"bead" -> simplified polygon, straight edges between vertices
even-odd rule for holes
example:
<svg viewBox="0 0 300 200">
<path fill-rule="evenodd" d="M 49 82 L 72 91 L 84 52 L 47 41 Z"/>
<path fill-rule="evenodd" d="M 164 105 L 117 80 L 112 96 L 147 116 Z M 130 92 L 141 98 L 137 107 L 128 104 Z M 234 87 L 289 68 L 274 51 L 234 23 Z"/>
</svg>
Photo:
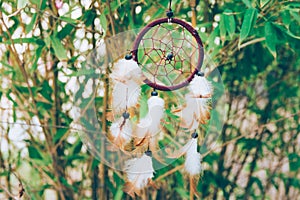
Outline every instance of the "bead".
<svg viewBox="0 0 300 200">
<path fill-rule="evenodd" d="M 168 18 L 174 17 L 173 16 L 173 12 L 174 11 L 170 10 L 169 11 L 168 10 L 166 14 Z"/>
<path fill-rule="evenodd" d="M 152 157 L 152 151 L 148 150 L 144 153 L 148 156 L 151 157 Z"/>
<path fill-rule="evenodd" d="M 165 58 L 170 61 L 173 59 L 173 53 L 168 53 L 167 57 Z"/>
<path fill-rule="evenodd" d="M 195 132 L 191 134 L 191 137 L 195 139 L 195 138 L 199 137 L 198 136 L 197 132 Z"/>
<path fill-rule="evenodd" d="M 125 57 L 126 60 L 128 60 L 132 59 L 132 55 L 131 54 L 127 54 Z"/>
<path fill-rule="evenodd" d="M 151 96 L 158 96 L 158 92 L 155 90 L 151 92 Z"/>
<path fill-rule="evenodd" d="M 204 77 L 204 72 L 198 71 L 197 74 L 199 76 Z"/>
<path fill-rule="evenodd" d="M 129 113 L 125 111 L 122 115 L 124 119 L 128 119 L 130 116 L 130 114 Z"/>
</svg>

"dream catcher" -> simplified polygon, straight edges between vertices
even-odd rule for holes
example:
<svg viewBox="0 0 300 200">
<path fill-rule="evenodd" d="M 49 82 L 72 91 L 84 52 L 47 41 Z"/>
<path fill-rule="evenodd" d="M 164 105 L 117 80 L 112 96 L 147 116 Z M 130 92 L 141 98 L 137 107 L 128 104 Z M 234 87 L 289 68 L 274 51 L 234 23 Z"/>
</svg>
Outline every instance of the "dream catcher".
<svg viewBox="0 0 300 200">
<path fill-rule="evenodd" d="M 151 183 L 154 176 L 153 157 L 159 162 L 161 158 L 156 153 L 158 146 L 158 138 L 165 133 L 163 126 L 164 121 L 166 100 L 170 91 L 174 92 L 177 91 L 183 96 L 184 104 L 180 107 L 173 106 L 172 114 L 178 116 L 177 125 L 179 127 L 178 132 L 189 136 L 190 138 L 183 147 L 173 153 L 169 153 L 168 157 L 173 158 L 185 157 L 184 168 L 191 179 L 201 173 L 201 155 L 197 152 L 198 144 L 198 131 L 201 124 L 206 124 L 210 118 L 211 100 L 213 92 L 212 85 L 205 77 L 205 75 L 201 70 L 204 57 L 203 46 L 197 31 L 185 21 L 173 17 L 173 13 L 171 9 L 167 12 L 167 17 L 153 21 L 140 31 L 135 40 L 132 48 L 125 57 L 120 59 L 114 63 L 110 77 L 113 85 L 111 105 L 113 116 L 108 135 L 113 147 L 133 156 L 125 162 L 124 170 L 127 175 L 127 181 L 123 189 L 131 196 L 140 195 L 142 190 Z M 145 104 L 147 112 L 141 118 L 137 112 L 139 109 L 142 90 L 148 97 L 147 104 Z"/>
</svg>

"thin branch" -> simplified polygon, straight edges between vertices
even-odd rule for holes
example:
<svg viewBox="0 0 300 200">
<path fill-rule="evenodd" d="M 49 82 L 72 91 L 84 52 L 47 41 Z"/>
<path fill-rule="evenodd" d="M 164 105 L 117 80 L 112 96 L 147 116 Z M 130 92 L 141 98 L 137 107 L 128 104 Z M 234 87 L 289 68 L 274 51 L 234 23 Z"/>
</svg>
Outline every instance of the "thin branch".
<svg viewBox="0 0 300 200">
<path fill-rule="evenodd" d="M 242 44 L 243 45 L 240 45 L 239 49 L 245 48 L 245 47 L 253 44 L 258 43 L 265 40 L 265 37 L 260 37 L 262 38 L 258 38 L 254 39 Z"/>
</svg>

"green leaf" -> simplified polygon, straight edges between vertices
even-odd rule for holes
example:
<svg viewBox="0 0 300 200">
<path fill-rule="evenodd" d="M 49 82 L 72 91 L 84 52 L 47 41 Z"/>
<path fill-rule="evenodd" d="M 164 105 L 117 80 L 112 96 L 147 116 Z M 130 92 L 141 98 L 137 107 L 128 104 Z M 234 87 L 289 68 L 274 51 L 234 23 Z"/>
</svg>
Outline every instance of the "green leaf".
<svg viewBox="0 0 300 200">
<path fill-rule="evenodd" d="M 66 22 L 70 24 L 74 24 L 73 25 L 77 23 L 77 21 L 71 18 L 62 16 L 59 18 L 60 20 Z"/>
<path fill-rule="evenodd" d="M 50 48 L 51 44 L 51 40 L 50 37 L 45 37 L 44 40 L 45 43 L 47 48 Z"/>
<path fill-rule="evenodd" d="M 123 191 L 121 186 L 120 185 L 117 189 L 116 193 L 114 195 L 114 200 L 121 200 L 124 192 Z"/>
<path fill-rule="evenodd" d="M 81 151 L 83 143 L 82 142 L 79 138 L 73 145 L 71 149 L 71 155 L 73 155 L 77 154 Z"/>
<path fill-rule="evenodd" d="M 107 29 L 107 20 L 105 15 L 103 14 L 101 14 L 100 17 L 100 23 L 102 27 L 104 30 L 105 32 Z"/>
<path fill-rule="evenodd" d="M 66 60 L 67 58 L 67 54 L 65 49 L 61 42 L 56 36 L 57 35 L 51 35 L 50 37 L 53 49 L 54 49 L 54 52 L 56 56 L 59 60 Z"/>
<path fill-rule="evenodd" d="M 181 188 L 177 187 L 179 188 L 175 188 L 175 191 L 179 194 L 181 198 L 185 199 L 189 199 L 189 195 L 187 191 L 185 189 Z"/>
<path fill-rule="evenodd" d="M 35 72 L 36 68 L 37 70 L 37 63 L 39 59 L 41 56 L 43 50 L 43 46 L 41 46 L 37 48 L 33 58 L 33 63 L 31 69 L 30 67 L 30 71 L 31 73 Z"/>
<path fill-rule="evenodd" d="M 254 8 L 249 8 L 251 9 L 247 9 L 246 13 L 245 13 L 241 29 L 239 42 L 239 46 L 247 37 L 250 33 L 256 21 L 257 17 L 257 10 Z"/>
<path fill-rule="evenodd" d="M 27 5 L 28 1 L 29 0 L 18 0 L 17 5 L 17 9 L 21 9 L 25 7 Z"/>
<path fill-rule="evenodd" d="M 56 133 L 57 134 L 55 134 L 53 139 L 54 143 L 58 143 L 56 142 L 63 137 L 68 131 L 68 129 L 60 128 L 62 129 L 58 129 Z"/>
<path fill-rule="evenodd" d="M 34 43 L 38 44 L 38 43 L 42 42 L 42 40 L 34 37 L 30 38 L 18 38 L 10 40 L 9 40 L 2 42 L 1 40 L 1 43 L 8 44 L 10 44 L 8 45 L 15 43 L 13 44 L 28 43 Z"/>
<path fill-rule="evenodd" d="M 39 151 L 33 146 L 28 146 L 29 157 L 33 159 L 42 160 L 43 159 Z"/>
<path fill-rule="evenodd" d="M 85 25 L 88 26 L 92 25 L 94 22 L 95 17 L 96 19 L 97 14 L 95 10 L 93 9 L 89 10 L 85 11 L 85 12 L 82 19 L 85 21 Z M 102 14 L 100 17 L 100 24 L 101 22 L 101 18 Z"/>
<path fill-rule="evenodd" d="M 40 0 L 30 0 L 31 3 L 38 5 L 40 4 Z"/>
<path fill-rule="evenodd" d="M 270 0 L 260 0 L 260 7 L 262 8 L 270 2 Z"/>
<path fill-rule="evenodd" d="M 224 17 L 224 21 L 226 30 L 230 37 L 232 39 L 235 33 L 236 27 L 236 25 L 234 17 L 232 13 L 234 13 L 232 12 L 234 11 L 226 9 L 228 10 L 225 10 Z"/>
<path fill-rule="evenodd" d="M 300 157 L 299 155 L 295 153 L 292 153 L 288 155 L 289 161 L 289 167 L 291 171 L 295 171 L 295 172 L 299 170 L 300 166 Z"/>
<path fill-rule="evenodd" d="M 284 27 L 284 26 L 276 24 L 272 24 L 279 29 L 284 33 L 289 36 L 295 39 L 300 40 L 300 36 L 298 36 L 294 35 L 291 31 Z"/>
<path fill-rule="evenodd" d="M 220 20 L 219 26 L 220 32 L 220 38 L 222 42 L 223 44 L 226 38 L 226 30 L 225 23 L 224 14 L 222 14 Z"/>
<path fill-rule="evenodd" d="M 252 1 L 246 0 L 242 0 L 243 3 L 249 8 L 251 8 L 252 7 L 251 2 Z"/>
<path fill-rule="evenodd" d="M 70 34 L 73 30 L 74 29 L 74 25 L 68 24 L 60 31 L 59 31 L 57 35 L 60 40 L 64 39 L 67 35 L 71 35 Z"/>
<path fill-rule="evenodd" d="M 271 53 L 274 57 L 275 59 L 276 57 L 276 42 L 277 38 L 276 36 L 276 32 L 273 27 L 271 23 L 269 22 L 267 22 L 265 26 L 265 31 L 266 43 L 267 47 Z"/>
<path fill-rule="evenodd" d="M 37 13 L 35 13 L 32 18 L 30 23 L 26 26 L 25 31 L 27 33 L 29 33 L 33 28 L 36 22 L 37 17 Z"/>
</svg>

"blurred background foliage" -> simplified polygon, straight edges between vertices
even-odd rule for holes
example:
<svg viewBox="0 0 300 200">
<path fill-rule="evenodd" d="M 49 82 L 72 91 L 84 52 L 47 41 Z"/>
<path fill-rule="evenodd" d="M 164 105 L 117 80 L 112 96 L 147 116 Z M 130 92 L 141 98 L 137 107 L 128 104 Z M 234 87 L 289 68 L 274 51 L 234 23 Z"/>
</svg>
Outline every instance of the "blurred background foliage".
<svg viewBox="0 0 300 200">
<path fill-rule="evenodd" d="M 79 137 L 68 128 L 74 119 L 75 112 L 72 108 L 73 92 L 70 88 L 77 80 L 76 75 L 89 53 L 101 40 L 126 30 L 143 27 L 149 21 L 165 16 L 169 1 L 120 0 L 112 1 L 90 0 L 65 0 L 61 1 L 43 0 L 0 0 L 0 117 L 0 199 L 14 199 L 24 187 L 25 193 L 21 199 L 130 199 L 122 190 L 124 175 L 103 165 L 87 151 Z M 299 1 L 255 0 L 230 1 L 224 0 L 178 1 L 173 0 L 172 7 L 176 16 L 190 22 L 193 15 L 192 9 L 196 11 L 196 25 L 204 44 L 206 53 L 219 69 L 226 89 L 226 105 L 227 113 L 224 126 L 215 149 L 203 158 L 203 166 L 204 170 L 197 187 L 201 199 L 300 199 L 300 146 L 299 105 L 300 62 L 299 58 L 300 46 L 300 5 Z M 180 168 L 181 160 L 171 166 L 157 171 L 154 180 L 158 189 L 148 188 L 145 199 L 189 199 L 188 180 Z M 105 98 L 99 98 L 100 106 L 105 104 Z"/>
</svg>

